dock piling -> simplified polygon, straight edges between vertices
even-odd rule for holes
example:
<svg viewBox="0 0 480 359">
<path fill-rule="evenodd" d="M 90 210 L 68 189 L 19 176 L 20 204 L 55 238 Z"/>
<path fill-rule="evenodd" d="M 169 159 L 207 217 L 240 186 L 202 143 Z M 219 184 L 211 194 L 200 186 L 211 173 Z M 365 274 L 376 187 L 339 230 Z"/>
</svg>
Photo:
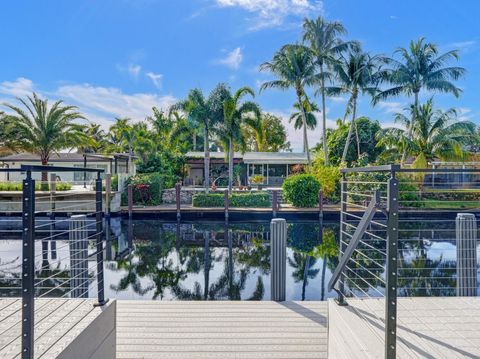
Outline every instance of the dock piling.
<svg viewBox="0 0 480 359">
<path fill-rule="evenodd" d="M 286 255 L 287 233 L 287 227 L 286 220 L 281 218 L 276 218 L 271 221 L 270 230 L 271 228 L 270 245 L 271 287 L 271 301 L 285 301 L 286 291 Z"/>
<path fill-rule="evenodd" d="M 471 213 L 458 213 L 456 219 L 456 242 L 457 264 L 456 272 L 457 274 L 457 296 L 476 296 L 477 292 L 477 255 L 476 251 L 477 237 L 477 225 L 475 215 Z"/>
<path fill-rule="evenodd" d="M 128 211 L 128 216 L 130 220 L 132 218 L 133 204 L 133 189 L 131 184 L 128 184 L 127 189 L 127 193 Z"/>
</svg>

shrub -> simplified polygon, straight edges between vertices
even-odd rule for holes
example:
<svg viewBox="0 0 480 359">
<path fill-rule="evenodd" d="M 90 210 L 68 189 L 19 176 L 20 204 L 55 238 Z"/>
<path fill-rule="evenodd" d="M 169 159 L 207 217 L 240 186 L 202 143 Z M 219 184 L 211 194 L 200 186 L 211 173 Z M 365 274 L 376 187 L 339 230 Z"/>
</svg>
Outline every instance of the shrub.
<svg viewBox="0 0 480 359">
<path fill-rule="evenodd" d="M 324 198 L 329 200 L 332 202 L 338 202 L 339 200 L 341 187 L 340 184 L 341 176 L 339 167 L 318 165 L 319 166 L 314 166 L 313 173 L 320 183 L 324 196 Z"/>
<path fill-rule="evenodd" d="M 164 189 L 173 187 L 175 183 L 175 179 L 172 175 L 160 173 L 150 173 L 146 174 L 138 174 L 129 178 L 126 184 L 131 184 L 133 188 L 133 204 L 150 205 L 157 205 L 162 203 L 162 196 Z M 127 204 L 127 193 L 125 190 L 122 196 L 122 203 Z"/>
<path fill-rule="evenodd" d="M 266 192 L 253 193 L 234 193 L 229 196 L 230 207 L 267 207 L 271 206 L 271 202 L 270 195 Z M 203 193 L 201 194 L 197 194 L 193 196 L 192 203 L 194 207 L 224 207 L 224 193 L 211 193 L 207 194 Z"/>
<path fill-rule="evenodd" d="M 18 182 L 0 182 L 0 191 L 22 191 L 22 183 Z M 57 182 L 56 185 L 56 191 L 65 191 L 70 190 L 72 189 L 72 185 L 70 183 L 62 182 Z M 36 191 L 44 191 L 44 190 L 48 191 L 50 189 L 49 188 L 48 184 L 44 184 L 36 183 L 35 188 Z"/>
<path fill-rule="evenodd" d="M 320 183 L 314 175 L 310 174 L 300 174 L 289 177 L 285 180 L 282 187 L 283 189 L 283 198 L 296 207 L 315 207 L 318 203 L 318 194 L 321 187 Z"/>
</svg>

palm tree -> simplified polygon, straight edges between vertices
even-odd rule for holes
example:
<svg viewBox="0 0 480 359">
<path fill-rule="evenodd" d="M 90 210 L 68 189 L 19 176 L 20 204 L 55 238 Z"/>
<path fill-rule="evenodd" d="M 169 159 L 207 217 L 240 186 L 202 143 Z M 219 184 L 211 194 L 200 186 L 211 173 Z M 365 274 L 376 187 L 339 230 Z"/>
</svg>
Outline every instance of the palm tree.
<svg viewBox="0 0 480 359">
<path fill-rule="evenodd" d="M 382 78 L 394 86 L 378 93 L 375 98 L 375 102 L 404 94 L 408 96 L 414 95 L 414 106 L 418 111 L 419 103 L 419 94 L 422 89 L 434 92 L 451 93 L 457 98 L 462 91 L 451 82 L 457 80 L 465 74 L 465 69 L 461 67 L 455 67 L 445 66 L 446 63 L 452 60 L 458 60 L 458 51 L 455 50 L 440 54 L 436 45 L 425 41 L 425 38 L 421 37 L 416 41 L 411 41 L 408 48 L 398 48 L 395 53 L 400 56 L 400 60 L 396 60 L 392 58 L 385 60 L 392 67 L 382 71 Z M 402 163 L 404 162 L 406 153 L 402 154 Z M 415 121 L 415 117 L 411 120 Z"/>
<path fill-rule="evenodd" d="M 85 142 L 86 137 L 83 131 L 85 127 L 73 121 L 86 118 L 77 111 L 77 107 L 73 106 L 63 106 L 61 101 L 56 101 L 52 106 L 48 107 L 48 100 L 39 98 L 36 93 L 26 99 L 17 98 L 19 102 L 23 105 L 25 109 L 7 103 L 3 104 L 15 113 L 6 115 L 6 120 L 14 123 L 15 131 L 15 138 L 9 138 L 6 143 L 8 147 L 18 150 L 22 150 L 31 153 L 39 154 L 42 165 L 47 165 L 49 161 L 51 154 L 61 149 L 70 148 L 80 145 Z M 42 182 L 46 182 L 48 178 L 47 172 L 42 172 Z"/>
<path fill-rule="evenodd" d="M 347 106 L 347 114 L 351 108 L 352 117 L 347 138 L 342 157 L 342 162 L 345 162 L 353 131 L 356 126 L 357 104 L 358 96 L 367 94 L 373 97 L 377 93 L 378 74 L 378 70 L 383 58 L 379 56 L 372 56 L 358 47 L 341 56 L 340 61 L 334 65 L 334 69 L 338 85 L 325 88 L 328 94 L 336 95 L 348 93 L 350 96 Z M 359 158 L 360 156 L 360 144 L 358 136 L 358 131 L 356 131 L 357 141 L 357 152 Z"/>
<path fill-rule="evenodd" d="M 133 160 L 133 145 L 135 138 L 135 132 L 133 127 L 130 123 L 130 118 L 116 118 L 115 120 L 116 122 L 110 127 L 109 132 L 110 150 L 117 152 L 127 152 L 129 156 L 127 167 L 128 167 L 128 172 L 130 172 L 132 160 Z"/>
<path fill-rule="evenodd" d="M 204 175 L 205 179 L 204 184 L 205 190 L 208 191 L 210 179 L 209 180 L 210 164 L 209 139 L 210 117 L 210 108 L 207 100 L 200 89 L 197 88 L 190 91 L 186 100 L 179 103 L 173 106 L 173 109 L 177 110 L 178 109 L 182 110 L 187 114 L 190 121 L 195 124 L 201 124 L 204 128 Z M 196 133 L 194 135 L 196 139 Z"/>
<path fill-rule="evenodd" d="M 463 147 L 474 140 L 476 127 L 474 123 L 467 121 L 456 121 L 456 112 L 453 108 L 446 111 L 438 110 L 434 110 L 432 98 L 423 105 L 420 105 L 417 110 L 413 104 L 408 110 L 408 115 L 398 113 L 395 117 L 395 121 L 407 129 L 393 128 L 389 128 L 384 130 L 378 134 L 378 146 L 385 145 L 389 150 L 407 154 L 414 157 L 413 167 L 418 168 L 423 168 L 427 167 L 428 163 L 437 158 L 448 160 L 453 160 L 461 158 L 464 153 Z M 415 117 L 414 123 L 410 120 Z"/>
<path fill-rule="evenodd" d="M 263 116 L 256 116 L 254 117 L 250 117 L 245 119 L 245 124 L 252 130 L 254 137 L 254 141 L 255 151 L 260 152 L 267 152 L 267 129 L 265 121 Z M 244 137 L 248 140 L 247 136 L 250 134 L 246 133 L 245 132 Z"/>
<path fill-rule="evenodd" d="M 105 150 L 108 145 L 106 138 L 106 134 L 99 124 L 90 123 L 85 130 L 86 138 L 87 142 L 77 147 L 78 153 L 100 153 Z"/>
<path fill-rule="evenodd" d="M 261 111 L 258 105 L 251 101 L 246 101 L 242 102 L 242 98 L 247 95 L 255 96 L 254 91 L 248 87 L 242 87 L 235 92 L 231 97 L 224 100 L 223 105 L 223 109 L 224 115 L 223 122 L 218 129 L 218 134 L 222 141 L 228 148 L 228 166 L 229 170 L 228 189 L 230 193 L 232 191 L 233 181 L 234 146 L 238 144 L 240 148 L 244 148 L 244 139 L 242 135 L 242 124 L 249 118 L 261 116 Z"/>
<path fill-rule="evenodd" d="M 307 129 L 312 130 L 316 129 L 317 123 L 317 119 L 313 112 L 319 112 L 319 109 L 316 104 L 312 103 L 305 99 L 303 107 L 305 110 L 306 121 Z M 303 127 L 303 118 L 301 109 L 301 105 L 299 103 L 295 103 L 293 107 L 299 111 L 294 113 L 290 116 L 289 120 L 290 124 L 292 121 L 294 124 L 294 128 L 297 130 Z M 305 136 L 304 138 L 303 148 L 306 149 Z"/>
<path fill-rule="evenodd" d="M 328 167 L 328 155 L 326 131 L 326 99 L 325 82 L 333 79 L 333 74 L 330 70 L 337 61 L 338 55 L 346 51 L 350 48 L 357 46 L 357 42 L 344 42 L 339 37 L 347 33 L 345 28 L 341 23 L 336 21 L 331 22 L 325 21 L 320 15 L 316 20 L 305 19 L 303 25 L 303 40 L 307 42 L 314 53 L 316 63 L 319 69 L 318 79 L 320 86 L 319 90 L 322 100 L 322 140 L 324 152 L 324 163 Z"/>
<path fill-rule="evenodd" d="M 271 81 L 262 84 L 261 91 L 267 88 L 277 88 L 282 90 L 286 90 L 291 88 L 295 89 L 297 100 L 299 104 L 303 120 L 303 127 L 305 143 L 304 151 L 306 152 L 309 166 L 311 166 L 311 162 L 310 153 L 308 148 L 307 127 L 307 122 L 304 104 L 306 98 L 305 87 L 312 85 L 315 79 L 315 64 L 312 50 L 302 45 L 293 45 L 289 44 L 284 46 L 276 53 L 271 61 L 263 63 L 260 68 L 262 70 L 267 70 L 274 74 L 279 79 Z"/>
</svg>

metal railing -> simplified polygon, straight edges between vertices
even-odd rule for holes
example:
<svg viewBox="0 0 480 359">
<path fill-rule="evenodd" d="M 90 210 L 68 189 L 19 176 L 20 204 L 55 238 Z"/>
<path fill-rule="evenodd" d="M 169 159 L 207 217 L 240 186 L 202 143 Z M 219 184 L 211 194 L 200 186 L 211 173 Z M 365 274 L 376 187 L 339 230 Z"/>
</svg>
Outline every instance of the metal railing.
<svg viewBox="0 0 480 359">
<path fill-rule="evenodd" d="M 3 192 L 0 202 L 6 216 L 0 217 L 0 239 L 21 243 L 21 257 L 20 266 L 16 268 L 18 275 L 0 278 L 4 282 L 0 288 L 0 296 L 18 296 L 21 292 L 21 308 L 9 315 L 21 317 L 21 334 L 2 344 L 3 349 L 17 340 L 21 341 L 21 353 L 15 353 L 23 359 L 30 359 L 34 357 L 35 328 L 35 304 L 39 298 L 88 298 L 94 296 L 98 299 L 97 306 L 106 304 L 104 292 L 104 255 L 102 177 L 103 170 L 99 169 L 46 166 L 21 166 L 21 169 L 0 169 L 0 172 L 14 174 L 17 181 L 21 178 L 21 192 Z M 71 176 L 73 180 L 58 182 L 59 174 L 92 173 L 97 176 L 87 189 L 83 182 L 75 181 L 75 176 Z M 39 326 L 48 316 L 43 315 L 37 318 Z M 38 310 L 42 311 L 46 302 L 39 301 Z M 14 325 L 19 325 L 20 319 Z"/>
<path fill-rule="evenodd" d="M 345 306 L 350 298 L 380 297 L 385 298 L 385 358 L 396 358 L 397 308 L 401 305 L 396 298 L 400 296 L 414 296 L 477 295 L 477 254 L 476 241 L 478 230 L 475 217 L 480 213 L 480 192 L 478 185 L 480 178 L 480 169 L 447 169 L 443 168 L 425 169 L 401 168 L 397 165 L 343 169 L 341 185 L 340 240 L 339 263 L 329 282 L 329 289 L 338 292 L 337 302 Z M 454 177 L 460 180 L 445 186 L 446 180 Z"/>
</svg>

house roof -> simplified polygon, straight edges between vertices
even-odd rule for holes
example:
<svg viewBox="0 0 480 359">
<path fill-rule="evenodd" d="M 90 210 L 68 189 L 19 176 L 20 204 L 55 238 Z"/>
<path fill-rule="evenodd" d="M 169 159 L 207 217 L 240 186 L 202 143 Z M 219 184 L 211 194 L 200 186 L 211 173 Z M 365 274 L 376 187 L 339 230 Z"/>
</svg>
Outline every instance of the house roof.
<svg viewBox="0 0 480 359">
<path fill-rule="evenodd" d="M 75 153 L 52 153 L 48 162 L 84 162 L 84 156 L 88 157 L 87 158 L 87 162 L 108 162 L 114 158 L 123 159 L 128 159 L 128 154 L 113 154 L 109 155 L 97 154 L 89 154 Z M 19 153 L 17 154 L 12 154 L 4 157 L 0 157 L 0 161 L 7 162 L 40 162 L 40 156 L 36 154 L 26 153 Z"/>
<path fill-rule="evenodd" d="M 304 164 L 308 163 L 308 161 L 306 153 L 280 152 L 247 152 L 243 154 L 237 152 L 234 154 L 234 158 L 242 159 L 244 163 L 251 164 Z M 188 152 L 186 155 L 187 158 L 193 158 L 204 159 L 204 152 Z M 210 152 L 210 157 L 214 159 L 225 159 L 225 152 Z"/>
</svg>

